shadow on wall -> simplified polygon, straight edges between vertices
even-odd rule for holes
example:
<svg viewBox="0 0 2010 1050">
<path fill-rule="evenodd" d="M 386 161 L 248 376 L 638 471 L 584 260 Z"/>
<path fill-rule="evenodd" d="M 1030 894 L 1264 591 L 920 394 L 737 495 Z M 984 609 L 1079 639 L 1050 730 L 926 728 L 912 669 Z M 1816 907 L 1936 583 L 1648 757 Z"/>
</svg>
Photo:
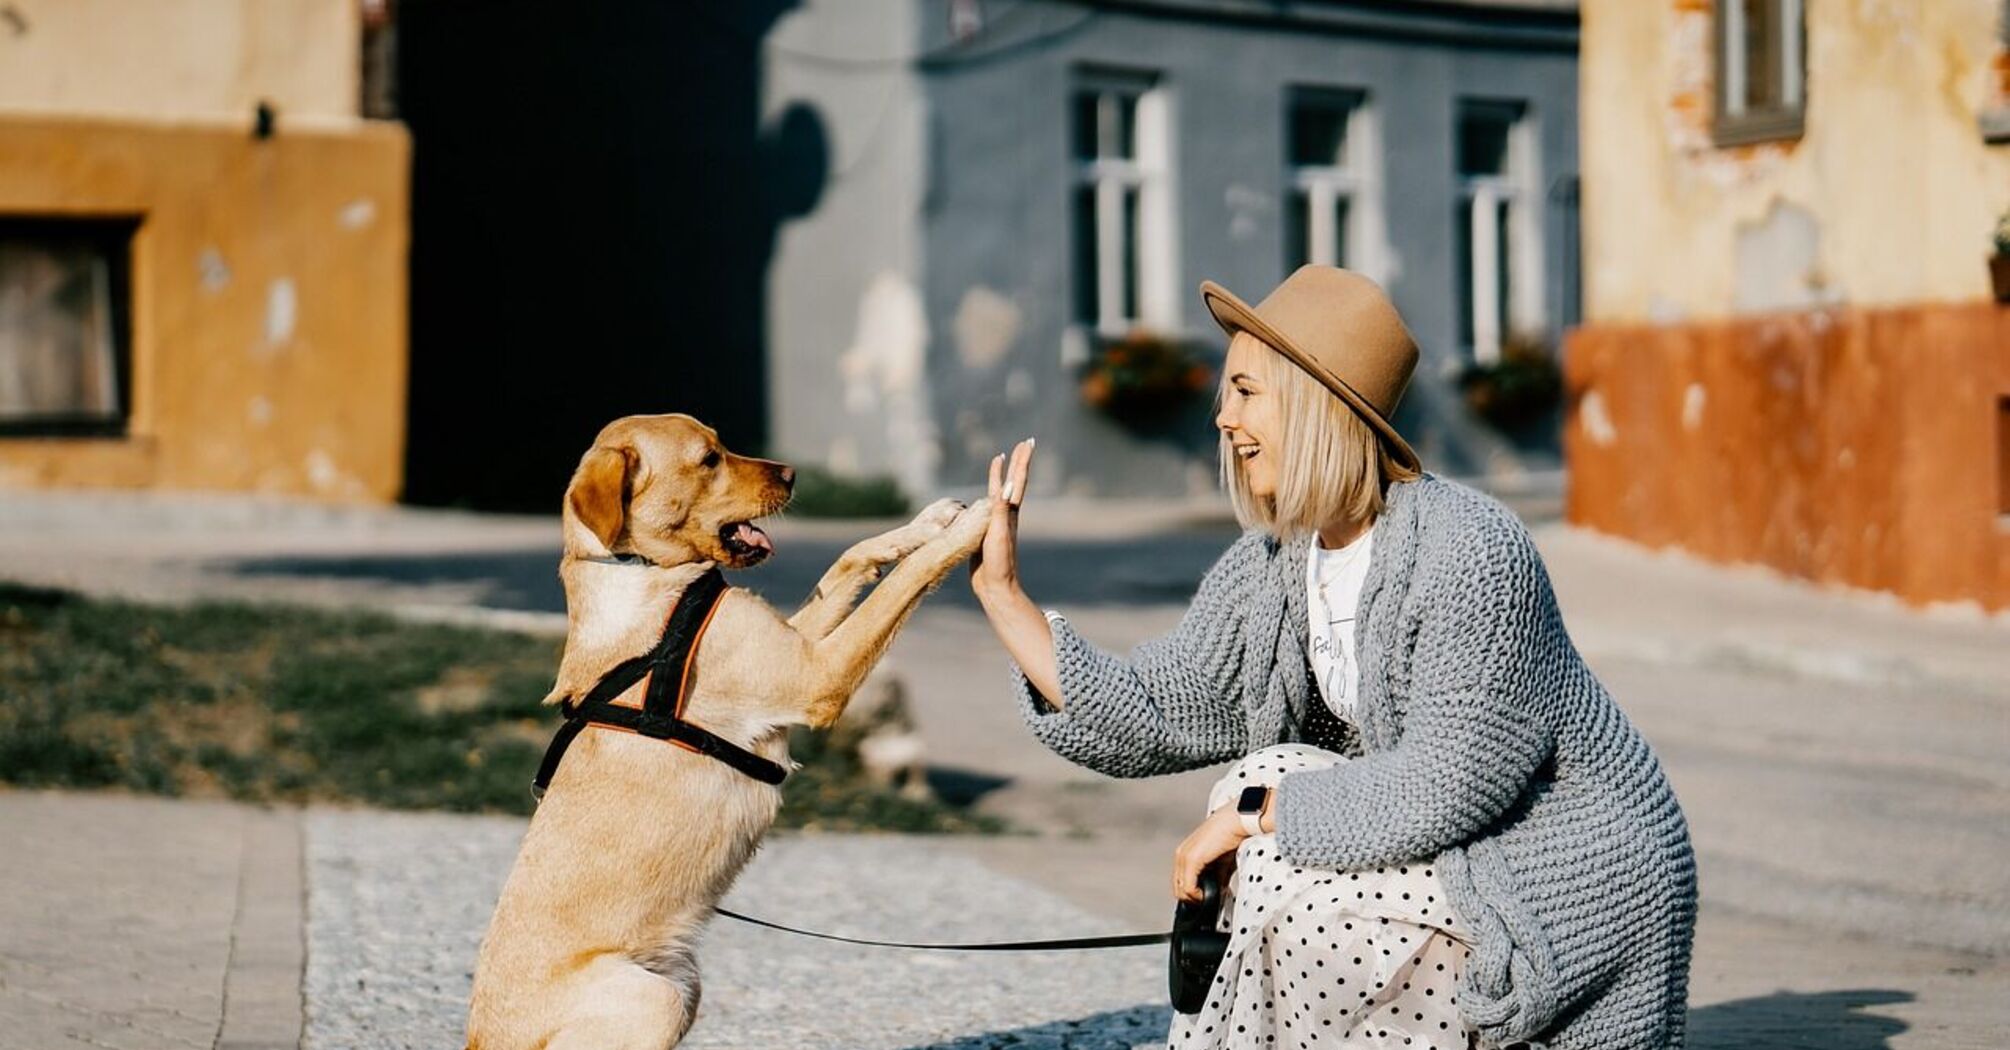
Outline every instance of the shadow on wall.
<svg viewBox="0 0 2010 1050">
<path fill-rule="evenodd" d="M 730 447 L 759 451 L 767 439 L 764 303 L 767 270 L 779 224 L 813 209 L 828 178 L 829 144 L 823 119 L 800 103 L 760 125 L 760 41 L 797 0 L 745 0 L 698 10 L 654 0 L 609 0 L 569 5 L 527 0 L 408 0 L 399 6 L 398 105 L 414 141 L 409 424 L 404 498 L 412 503 L 553 511 L 575 464 L 601 426 L 624 413 L 686 411 L 715 426 Z"/>
<path fill-rule="evenodd" d="M 1913 994 L 1886 988 L 1812 993 L 1778 992 L 1772 995 L 1720 1003 L 1691 1011 L 1687 1044 L 1691 1050 L 1785 1050 L 1803 1048 L 1827 1050 L 1889 1050 L 1889 1039 L 1909 1028 L 1904 1022 L 1859 1012 L 1863 1007 L 1913 1001 Z M 1128 1050 L 1140 1046 L 1159 1047 L 1172 1022 L 1169 1007 L 1139 1006 L 1090 1016 L 936 1043 L 912 1050 L 993 1050 L 1010 1047 L 1051 1047 L 1057 1050 Z"/>
</svg>

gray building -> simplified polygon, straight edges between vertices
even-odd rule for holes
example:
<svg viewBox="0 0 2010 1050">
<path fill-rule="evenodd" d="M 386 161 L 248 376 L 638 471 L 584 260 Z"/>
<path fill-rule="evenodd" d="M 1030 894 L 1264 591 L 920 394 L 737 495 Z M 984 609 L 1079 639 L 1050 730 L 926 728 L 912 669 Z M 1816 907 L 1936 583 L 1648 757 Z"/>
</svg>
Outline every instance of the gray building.
<svg viewBox="0 0 2010 1050">
<path fill-rule="evenodd" d="M 1390 289 L 1425 356 L 1398 421 L 1432 470 L 1460 475 L 1554 465 L 1553 442 L 1508 442 L 1468 415 L 1452 379 L 1468 362 L 1491 362 L 1514 337 L 1555 338 L 1577 313 L 1576 4 L 1552 2 L 1193 0 L 1080 3 L 1039 0 L 813 0 L 782 15 L 762 44 L 762 124 L 824 170 L 815 199 L 776 230 L 766 292 L 770 451 L 845 473 L 892 473 L 914 495 L 978 484 L 990 455 L 1029 435 L 1042 439 L 1035 494 L 1184 497 L 1216 485 L 1210 386 L 1141 423 L 1095 406 L 1083 380 L 1112 347 L 1168 348 L 1216 365 L 1224 344 L 1195 291 L 1209 277 L 1256 301 L 1303 261 L 1331 262 L 1367 272 Z"/>
</svg>

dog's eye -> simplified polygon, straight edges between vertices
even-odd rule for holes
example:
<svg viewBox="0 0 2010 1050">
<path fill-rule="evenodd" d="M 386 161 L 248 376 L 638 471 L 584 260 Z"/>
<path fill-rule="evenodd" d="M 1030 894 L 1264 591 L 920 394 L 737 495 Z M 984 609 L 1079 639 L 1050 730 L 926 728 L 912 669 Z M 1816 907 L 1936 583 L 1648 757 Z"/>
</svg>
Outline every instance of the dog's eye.
<svg viewBox="0 0 2010 1050">
<path fill-rule="evenodd" d="M 707 451 L 707 454 L 701 459 L 701 465 L 708 468 L 716 467 L 722 458 L 717 450 Z"/>
</svg>

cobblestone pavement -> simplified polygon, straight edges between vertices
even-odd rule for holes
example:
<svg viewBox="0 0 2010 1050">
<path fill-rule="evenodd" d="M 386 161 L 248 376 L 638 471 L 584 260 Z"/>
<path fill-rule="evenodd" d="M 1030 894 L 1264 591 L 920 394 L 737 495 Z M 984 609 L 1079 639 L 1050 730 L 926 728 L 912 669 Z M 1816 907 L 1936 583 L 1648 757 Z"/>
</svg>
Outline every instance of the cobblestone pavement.
<svg viewBox="0 0 2010 1050">
<path fill-rule="evenodd" d="M 1755 570 L 1721 569 L 1550 525 L 1536 530 L 1573 638 L 1664 760 L 1696 834 L 1703 900 L 1691 997 L 1696 1049 L 1967 1050 L 2001 1046 L 2010 1027 L 2010 720 L 2010 620 L 1959 609 L 1909 613 L 1884 600 L 1792 584 Z M 515 820 L 323 810 L 301 816 L 217 804 L 0 790 L 0 1048 L 290 1047 L 302 1029 L 315 1049 L 458 1046 L 469 966 L 522 826 Z M 917 614 L 888 656 L 905 681 L 937 788 L 1044 835 L 937 839 L 775 836 L 728 905 L 839 932 L 922 939 L 1157 929 L 1170 909 L 1164 886 L 1171 848 L 1192 825 L 1213 772 L 1119 783 L 1067 765 L 1032 742 L 1007 700 L 1004 658 L 988 628 L 950 586 Z M 209 593 L 511 615 L 550 625 L 550 521 L 396 511 L 364 514 L 174 507 L 136 516 L 119 500 L 0 505 L 0 575 L 166 599 Z M 701 949 L 707 992 L 691 1047 L 887 1047 L 896 1050 L 1148 1046 L 1165 1030 L 1162 960 L 1156 949 L 986 959 L 827 945 L 721 922 Z M 1036 600 L 1060 607 L 1091 638 L 1119 652 L 1170 627 L 1220 534 L 1206 521 L 1179 537 L 1094 512 L 1058 524 L 1034 506 L 1025 524 L 1043 532 Z M 791 523 L 776 530 L 779 544 L 816 562 L 866 530 L 860 524 Z"/>
<path fill-rule="evenodd" d="M 696 1050 L 756 1047 L 846 1050 L 1012 1046 L 1123 1050 L 1163 1038 L 1165 1028 L 1163 948 L 1145 947 L 1082 953 L 969 954 L 890 950 L 817 941 L 721 919 L 712 925 L 699 952 L 704 988 L 699 1018 L 684 1046 Z M 318 1050 L 458 1047 L 476 949 L 522 832 L 519 820 L 316 810 L 307 818 L 310 893 L 307 1046 Z M 765 919 L 844 935 L 915 941 L 977 941 L 1129 932 L 1127 927 L 963 856 L 945 838 L 819 835 L 771 837 L 724 904 Z"/>
</svg>

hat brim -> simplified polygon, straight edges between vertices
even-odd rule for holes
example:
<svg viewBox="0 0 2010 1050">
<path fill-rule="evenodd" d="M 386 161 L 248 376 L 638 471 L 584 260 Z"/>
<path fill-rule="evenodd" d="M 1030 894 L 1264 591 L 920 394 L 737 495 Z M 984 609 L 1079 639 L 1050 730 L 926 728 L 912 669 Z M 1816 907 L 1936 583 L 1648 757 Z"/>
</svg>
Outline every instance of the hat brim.
<svg viewBox="0 0 2010 1050">
<path fill-rule="evenodd" d="M 1217 324 L 1231 337 L 1238 332 L 1246 332 L 1274 349 L 1319 381 L 1347 404 L 1376 431 L 1396 460 L 1412 471 L 1421 471 L 1421 463 L 1415 451 L 1378 410 L 1343 380 L 1298 348 L 1293 342 L 1264 321 L 1250 306 L 1221 285 L 1209 280 L 1201 284 L 1203 300 Z"/>
</svg>

